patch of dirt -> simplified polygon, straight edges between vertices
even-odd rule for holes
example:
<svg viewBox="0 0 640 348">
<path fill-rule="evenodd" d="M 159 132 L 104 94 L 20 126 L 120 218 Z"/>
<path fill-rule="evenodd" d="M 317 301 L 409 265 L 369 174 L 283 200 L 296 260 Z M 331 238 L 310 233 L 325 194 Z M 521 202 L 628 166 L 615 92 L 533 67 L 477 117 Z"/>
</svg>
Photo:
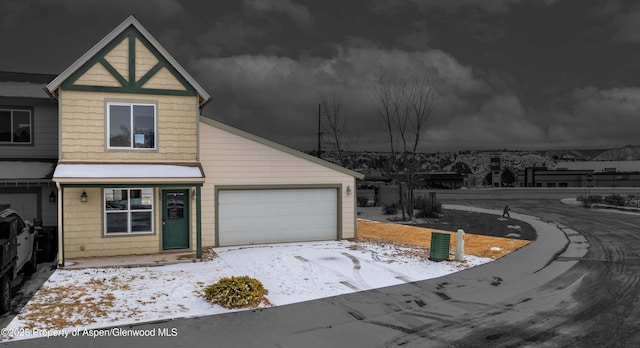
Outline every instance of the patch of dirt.
<svg viewBox="0 0 640 348">
<path fill-rule="evenodd" d="M 24 320 L 26 328 L 41 328 L 60 329 L 94 323 L 99 319 L 116 316 L 129 317 L 136 314 L 136 309 L 126 308 L 117 308 L 114 304 L 115 296 L 111 293 L 116 290 L 125 291 L 130 290 L 128 283 L 132 279 L 124 280 L 115 278 L 107 279 L 93 278 L 87 282 L 64 285 L 44 286 L 39 290 L 37 295 L 28 304 L 24 311 L 26 315 L 20 314 L 17 319 Z"/>
<path fill-rule="evenodd" d="M 439 232 L 451 234 L 451 245 L 450 249 L 452 253 L 456 248 L 456 233 L 449 231 L 422 227 L 412 226 L 368 220 L 358 219 L 358 239 L 363 241 L 374 240 L 378 240 L 412 246 L 426 248 L 430 247 L 432 232 Z M 530 243 L 529 241 L 509 238 L 489 236 L 469 233 L 465 233 L 464 239 L 465 249 L 465 254 L 496 259 L 516 250 Z"/>
</svg>

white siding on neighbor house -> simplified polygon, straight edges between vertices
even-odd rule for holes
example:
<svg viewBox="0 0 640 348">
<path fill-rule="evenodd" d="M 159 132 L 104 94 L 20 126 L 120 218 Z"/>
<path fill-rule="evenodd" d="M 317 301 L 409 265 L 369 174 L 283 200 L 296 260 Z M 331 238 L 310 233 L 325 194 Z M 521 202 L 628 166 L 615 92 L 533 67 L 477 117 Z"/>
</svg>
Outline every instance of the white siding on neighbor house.
<svg viewBox="0 0 640 348">
<path fill-rule="evenodd" d="M 215 233 L 216 222 L 215 217 L 216 206 L 215 197 L 216 185 L 223 186 L 245 186 L 256 185 L 261 186 L 280 185 L 290 187 L 316 185 L 326 185 L 343 186 L 340 193 L 341 203 L 341 238 L 355 238 L 355 178 L 350 175 L 245 137 L 215 126 L 206 120 L 200 120 L 200 160 L 206 176 L 206 181 L 202 189 L 202 246 L 216 246 Z M 352 193 L 347 195 L 347 187 L 351 187 Z"/>
</svg>

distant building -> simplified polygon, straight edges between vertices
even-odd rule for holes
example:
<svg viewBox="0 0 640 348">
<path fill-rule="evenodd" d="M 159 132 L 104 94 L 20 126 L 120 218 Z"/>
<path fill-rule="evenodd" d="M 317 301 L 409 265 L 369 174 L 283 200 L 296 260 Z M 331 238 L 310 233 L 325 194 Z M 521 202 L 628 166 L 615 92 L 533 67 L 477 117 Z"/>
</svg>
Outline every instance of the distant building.
<svg viewBox="0 0 640 348">
<path fill-rule="evenodd" d="M 501 183 L 501 174 L 502 162 L 500 157 L 492 157 L 490 160 L 490 168 L 492 175 L 492 183 L 494 187 L 498 187 L 502 186 Z"/>
<path fill-rule="evenodd" d="M 640 172 L 640 160 L 632 160 L 630 161 L 592 161 L 570 162 L 557 162 L 556 169 L 577 170 L 590 170 L 594 172 Z"/>
<path fill-rule="evenodd" d="M 586 165 L 579 165 L 572 168 L 582 168 L 580 169 L 570 169 L 564 166 L 559 166 L 554 170 L 550 170 L 545 167 L 528 167 L 518 173 L 518 181 L 520 187 L 640 187 L 640 171 L 616 171 L 617 168 L 629 169 L 630 163 L 619 163 L 619 167 L 613 167 L 611 163 L 599 163 L 594 161 L 589 163 L 598 163 L 590 168 Z M 601 161 L 604 162 L 626 162 L 624 161 Z M 588 162 L 573 162 L 576 164 Z M 640 161 L 627 161 L 630 162 L 636 162 L 640 163 Z"/>
<path fill-rule="evenodd" d="M 462 187 L 464 182 L 464 178 L 462 174 L 455 172 L 420 172 L 416 174 L 416 186 L 420 187 L 424 187 L 430 189 L 457 189 Z"/>
</svg>

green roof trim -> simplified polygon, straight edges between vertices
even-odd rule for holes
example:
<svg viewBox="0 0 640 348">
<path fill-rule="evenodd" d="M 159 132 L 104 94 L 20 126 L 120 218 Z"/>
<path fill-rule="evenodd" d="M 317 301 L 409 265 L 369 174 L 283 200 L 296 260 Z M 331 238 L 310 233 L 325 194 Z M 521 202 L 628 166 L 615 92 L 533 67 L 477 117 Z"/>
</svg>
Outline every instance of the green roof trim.
<svg viewBox="0 0 640 348">
<path fill-rule="evenodd" d="M 46 86 L 48 92 L 55 96 L 58 88 L 74 90 L 115 92 L 149 94 L 178 95 L 187 95 L 191 96 L 198 95 L 200 99 L 200 105 L 203 105 L 211 99 L 210 95 L 196 81 L 157 41 L 139 22 L 133 15 L 129 17 L 59 75 Z M 97 63 L 99 62 L 123 87 L 111 87 L 75 85 L 75 81 Z M 152 68 L 153 72 L 148 72 L 139 81 L 135 82 L 135 41 L 136 37 L 160 62 Z M 129 76 L 123 76 L 103 57 L 124 40 L 128 40 L 129 48 Z M 185 90 L 154 89 L 142 88 L 143 84 L 147 82 L 155 73 L 164 67 L 185 87 Z"/>
<path fill-rule="evenodd" d="M 213 127 L 221 129 L 228 132 L 247 139 L 289 154 L 301 158 L 347 175 L 349 175 L 361 180 L 363 179 L 365 175 L 352 170 L 307 154 L 286 146 L 258 136 L 204 116 L 200 116 L 200 121 Z"/>
</svg>

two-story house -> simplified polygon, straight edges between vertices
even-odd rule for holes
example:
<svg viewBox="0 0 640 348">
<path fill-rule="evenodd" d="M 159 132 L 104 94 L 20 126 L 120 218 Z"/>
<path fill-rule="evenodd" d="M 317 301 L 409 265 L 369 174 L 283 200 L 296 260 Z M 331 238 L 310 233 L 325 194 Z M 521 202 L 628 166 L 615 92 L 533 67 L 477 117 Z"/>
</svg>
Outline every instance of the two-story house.
<svg viewBox="0 0 640 348">
<path fill-rule="evenodd" d="M 56 188 L 51 178 L 58 156 L 58 119 L 57 104 L 49 97 L 44 88 L 47 83 L 53 79 L 55 75 L 29 73 L 0 72 L 0 204 L 7 203 L 27 220 L 41 218 L 44 226 L 53 226 L 57 225 Z"/>
<path fill-rule="evenodd" d="M 201 116 L 199 111 L 211 97 L 132 15 L 47 85 L 47 90 L 59 103 L 59 161 L 53 176 L 56 186 L 59 233 L 59 263 L 63 265 L 65 260 L 84 257 L 158 253 L 175 250 L 193 252 L 200 258 L 203 246 L 212 246 L 354 238 L 356 233 L 355 181 L 359 174 Z"/>
</svg>

